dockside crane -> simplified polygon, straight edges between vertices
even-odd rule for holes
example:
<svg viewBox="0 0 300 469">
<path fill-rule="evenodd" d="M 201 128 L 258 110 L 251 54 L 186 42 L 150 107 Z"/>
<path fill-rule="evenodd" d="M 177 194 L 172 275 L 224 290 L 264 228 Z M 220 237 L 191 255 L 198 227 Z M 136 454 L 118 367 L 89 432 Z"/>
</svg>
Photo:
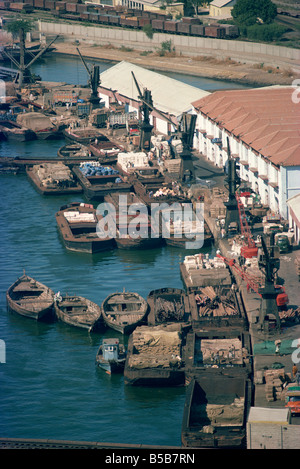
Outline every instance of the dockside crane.
<svg viewBox="0 0 300 469">
<path fill-rule="evenodd" d="M 21 87 L 25 84 L 32 83 L 36 82 L 30 71 L 30 68 L 36 60 L 40 58 L 50 47 L 56 40 L 60 36 L 58 35 L 44 48 L 40 50 L 28 64 L 25 64 L 24 58 L 25 46 L 25 39 L 24 32 L 22 29 L 20 32 L 20 62 L 17 61 L 8 51 L 4 50 L 3 51 L 8 58 L 14 63 L 17 68 L 19 72 L 16 78 L 18 80 L 19 88 L 23 88 Z"/>
<path fill-rule="evenodd" d="M 241 182 L 240 178 L 237 173 L 238 166 L 236 159 L 232 158 L 230 148 L 229 138 L 227 137 L 228 158 L 227 163 L 227 173 L 224 184 L 228 191 L 228 201 L 224 202 L 224 204 L 226 206 L 225 229 L 227 234 L 231 224 L 235 223 L 239 232 L 241 231 L 240 226 L 240 218 L 237 197 L 236 199 L 236 194 Z"/>
<path fill-rule="evenodd" d="M 180 121 L 176 124 L 164 114 L 153 106 L 152 96 L 150 91 L 145 88 L 142 94 L 135 76 L 133 72 L 131 72 L 139 94 L 138 97 L 143 104 L 142 108 L 144 117 L 141 130 L 140 149 L 150 150 L 151 135 L 153 127 L 150 123 L 150 111 L 154 111 L 173 126 L 177 129 L 171 135 L 171 137 L 179 137 L 182 143 L 182 152 L 179 154 L 182 161 L 180 179 L 184 180 L 188 174 L 189 181 L 195 180 L 191 151 L 197 116 L 183 112 Z"/>
<path fill-rule="evenodd" d="M 258 249 L 253 238 L 247 219 L 243 203 L 240 196 L 237 191 L 236 197 L 239 215 L 240 225 L 240 231 L 243 238 L 243 242 L 244 244 L 241 248 L 241 255 L 246 258 L 250 258 L 258 256 Z"/>
<path fill-rule="evenodd" d="M 259 318 L 259 325 L 263 331 L 269 323 L 269 319 L 275 317 L 277 331 L 280 331 L 280 325 L 279 308 L 287 305 L 289 301 L 288 296 L 285 291 L 284 287 L 280 285 L 276 285 L 275 280 L 276 274 L 279 269 L 280 263 L 279 257 L 275 254 L 275 246 L 271 245 L 269 250 L 266 244 L 263 235 L 261 238 L 262 249 L 258 254 L 258 263 L 259 269 L 263 272 L 265 279 L 264 286 L 259 278 L 250 275 L 240 266 L 238 264 L 235 259 L 230 259 L 218 254 L 216 255 L 219 257 L 241 278 L 247 283 L 247 290 L 251 289 L 261 296 L 262 300 L 260 305 Z"/>
<path fill-rule="evenodd" d="M 100 67 L 96 65 L 93 64 L 92 68 L 90 69 L 86 63 L 81 53 L 80 52 L 79 48 L 76 48 L 78 52 L 82 62 L 90 78 L 89 79 L 89 83 L 91 90 L 91 95 L 89 99 L 89 100 L 91 104 L 91 108 L 90 110 L 96 109 L 99 107 L 100 99 L 98 95 L 98 87 L 100 84 Z"/>
</svg>

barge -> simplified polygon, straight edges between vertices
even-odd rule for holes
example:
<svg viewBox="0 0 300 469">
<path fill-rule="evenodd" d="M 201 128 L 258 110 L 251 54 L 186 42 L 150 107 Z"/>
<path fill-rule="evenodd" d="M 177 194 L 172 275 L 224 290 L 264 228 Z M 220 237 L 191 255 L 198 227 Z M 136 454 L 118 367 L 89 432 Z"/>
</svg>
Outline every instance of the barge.
<svg viewBox="0 0 300 469">
<path fill-rule="evenodd" d="M 170 324 L 155 326 L 139 326 L 129 337 L 125 367 L 124 372 L 124 381 L 126 385 L 137 386 L 183 386 L 185 383 L 185 374 L 182 359 L 186 328 L 180 324 L 170 323 Z"/>
<path fill-rule="evenodd" d="M 129 334 L 138 326 L 145 322 L 148 312 L 148 305 L 145 299 L 137 293 L 124 291 L 110 294 L 103 302 L 101 306 L 101 313 L 105 325 L 123 334 Z"/>
<path fill-rule="evenodd" d="M 88 330 L 90 332 L 95 331 L 101 328 L 101 314 L 100 307 L 95 303 L 81 296 L 67 294 L 62 297 L 59 293 L 55 295 L 54 308 L 57 319 L 71 326 L 77 327 Z"/>
<path fill-rule="evenodd" d="M 7 308 L 11 312 L 16 313 L 22 316 L 33 319 L 37 321 L 50 319 L 53 317 L 54 297 L 54 292 L 45 285 L 30 277 L 24 273 L 21 277 L 16 280 L 9 288 L 6 293 Z"/>
<path fill-rule="evenodd" d="M 187 388 L 185 405 L 183 414 L 181 438 L 183 447 L 190 448 L 231 449 L 246 449 L 246 425 L 247 413 L 251 404 L 252 395 L 251 384 L 249 380 L 243 376 L 223 376 L 219 376 L 194 378 Z"/>
<path fill-rule="evenodd" d="M 97 231 L 97 226 L 102 217 L 96 213 L 96 210 L 93 205 L 81 203 L 71 203 L 60 208 L 56 215 L 57 226 L 62 237 L 66 249 L 77 252 L 94 253 L 114 248 L 114 239 L 107 236 L 100 237 Z"/>
<path fill-rule="evenodd" d="M 102 140 L 106 141 L 106 137 L 96 129 L 94 128 L 87 128 L 89 127 L 82 128 L 78 127 L 80 128 L 70 129 L 72 128 L 63 129 L 62 133 L 66 140 L 72 143 L 77 142 L 75 143 L 80 143 L 84 145 L 88 145 L 95 141 L 96 140 Z"/>
<path fill-rule="evenodd" d="M 132 184 L 125 180 L 122 174 L 117 170 L 110 166 L 103 166 L 99 163 L 94 161 L 89 162 L 82 162 L 79 166 L 75 166 L 71 169 L 82 186 L 85 196 L 90 200 L 104 200 L 105 195 L 115 191 L 120 192 L 129 192 Z"/>
<path fill-rule="evenodd" d="M 183 283 L 186 289 L 190 287 L 219 286 L 219 285 L 226 286 L 231 286 L 233 282 L 232 280 L 230 271 L 224 261 L 218 257 L 210 258 L 200 253 L 192 256 L 185 256 L 184 262 L 180 263 L 180 272 Z"/>
<path fill-rule="evenodd" d="M 69 168 L 61 162 L 57 163 L 47 163 L 36 165 L 26 167 L 26 173 L 29 179 L 38 192 L 43 195 L 56 195 L 77 194 L 82 193 L 83 190 L 80 184 L 77 182 Z"/>
<path fill-rule="evenodd" d="M 190 319 L 190 308 L 187 295 L 185 293 L 183 289 L 169 288 L 163 288 L 150 291 L 147 300 L 149 307 L 149 312 L 147 321 L 149 326 L 152 326 L 168 322 L 188 322 Z"/>
<path fill-rule="evenodd" d="M 3 134 L 4 139 L 10 141 L 17 141 L 21 142 L 33 140 L 37 139 L 35 133 L 31 130 L 20 125 L 14 122 L 8 120 L 6 121 L 1 121 L 0 124 L 0 132 L 2 136 Z"/>
<path fill-rule="evenodd" d="M 120 249 L 148 249 L 160 247 L 163 243 L 162 237 L 158 229 L 154 226 L 152 226 L 151 217 L 148 212 L 148 210 L 134 193 L 126 193 L 124 198 L 120 197 L 123 194 L 117 193 L 111 193 L 105 197 L 105 202 L 111 204 L 115 208 L 116 226 L 116 235 L 115 239 L 117 247 Z"/>
</svg>

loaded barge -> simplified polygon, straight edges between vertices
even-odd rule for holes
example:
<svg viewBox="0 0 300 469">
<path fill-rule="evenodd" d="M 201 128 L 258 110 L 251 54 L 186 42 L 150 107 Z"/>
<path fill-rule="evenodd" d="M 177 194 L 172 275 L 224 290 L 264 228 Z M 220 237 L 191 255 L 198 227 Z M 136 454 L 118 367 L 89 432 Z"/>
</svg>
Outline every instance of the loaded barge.
<svg viewBox="0 0 300 469">
<path fill-rule="evenodd" d="M 56 215 L 57 226 L 62 237 L 65 247 L 69 250 L 79 252 L 94 253 L 113 248 L 114 246 L 114 239 L 107 236 L 99 237 L 97 230 L 97 226 L 102 217 L 98 215 L 95 208 L 91 204 L 77 203 L 71 203 L 60 208 Z"/>
<path fill-rule="evenodd" d="M 43 195 L 56 195 L 77 194 L 82 193 L 83 190 L 81 186 L 74 177 L 71 171 L 67 166 L 60 162 L 58 163 L 47 163 L 36 165 L 26 167 L 26 173 L 29 179 L 38 192 Z"/>
</svg>

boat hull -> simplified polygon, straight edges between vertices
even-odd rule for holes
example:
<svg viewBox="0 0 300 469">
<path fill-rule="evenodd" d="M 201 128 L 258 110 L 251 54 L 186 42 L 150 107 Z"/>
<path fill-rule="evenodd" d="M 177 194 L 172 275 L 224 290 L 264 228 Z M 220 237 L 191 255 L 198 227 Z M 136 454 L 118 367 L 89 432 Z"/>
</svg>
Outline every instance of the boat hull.
<svg viewBox="0 0 300 469">
<path fill-rule="evenodd" d="M 124 375 L 124 382 L 126 385 L 135 386 L 163 387 L 167 387 L 172 386 L 172 387 L 181 386 L 185 386 L 185 375 L 184 370 L 173 370 L 169 369 L 165 370 L 161 370 L 155 369 L 156 370 L 148 369 L 139 370 L 133 369 L 129 369 L 125 366 Z"/>
<path fill-rule="evenodd" d="M 163 242 L 162 238 L 140 238 L 136 239 L 132 238 L 122 238 L 116 237 L 115 241 L 118 248 L 119 249 L 150 249 L 157 248 L 161 246 L 162 246 Z"/>
<path fill-rule="evenodd" d="M 82 188 L 79 184 L 75 184 L 77 185 L 72 187 L 67 187 L 61 188 L 58 186 L 54 188 L 47 188 L 41 183 L 39 179 L 31 168 L 26 168 L 26 173 L 31 183 L 37 191 L 38 192 L 42 195 L 60 195 L 75 194 L 79 194 L 83 192 Z"/>
<path fill-rule="evenodd" d="M 43 309 L 42 307 L 39 311 L 33 311 L 26 308 L 24 308 L 20 307 L 17 303 L 7 296 L 7 310 L 12 313 L 15 313 L 24 317 L 25 317 L 36 320 L 37 321 L 41 321 L 53 318 L 54 314 L 53 308 L 53 304 L 54 303 L 46 305 Z"/>
<path fill-rule="evenodd" d="M 97 366 L 102 369 L 107 373 L 110 374 L 123 373 L 125 364 L 125 360 L 119 361 L 111 361 L 101 360 L 97 360 Z"/>
</svg>

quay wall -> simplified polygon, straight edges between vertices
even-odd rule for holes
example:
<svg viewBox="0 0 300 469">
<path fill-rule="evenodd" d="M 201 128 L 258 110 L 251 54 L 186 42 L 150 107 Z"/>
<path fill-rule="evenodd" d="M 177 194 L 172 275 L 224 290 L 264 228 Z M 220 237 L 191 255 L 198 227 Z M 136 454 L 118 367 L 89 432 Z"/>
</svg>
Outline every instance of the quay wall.
<svg viewBox="0 0 300 469">
<path fill-rule="evenodd" d="M 159 33 L 154 33 L 153 38 L 148 38 L 144 32 L 132 29 L 111 28 L 90 26 L 75 24 L 47 22 L 39 20 L 38 25 L 39 32 L 48 35 L 53 35 L 58 34 L 66 40 L 74 40 L 85 41 L 86 43 L 104 45 L 110 44 L 117 47 L 123 46 L 130 47 L 140 50 L 153 50 L 161 48 L 161 44 L 165 41 L 170 41 L 177 54 L 186 54 L 193 56 L 213 55 L 221 59 L 226 59 L 227 57 L 247 63 L 257 63 L 262 61 L 266 64 L 274 65 L 285 64 L 288 66 L 295 66 L 299 65 L 300 55 L 300 50 L 296 49 L 260 43 L 245 42 L 241 41 L 188 36 Z"/>
</svg>

